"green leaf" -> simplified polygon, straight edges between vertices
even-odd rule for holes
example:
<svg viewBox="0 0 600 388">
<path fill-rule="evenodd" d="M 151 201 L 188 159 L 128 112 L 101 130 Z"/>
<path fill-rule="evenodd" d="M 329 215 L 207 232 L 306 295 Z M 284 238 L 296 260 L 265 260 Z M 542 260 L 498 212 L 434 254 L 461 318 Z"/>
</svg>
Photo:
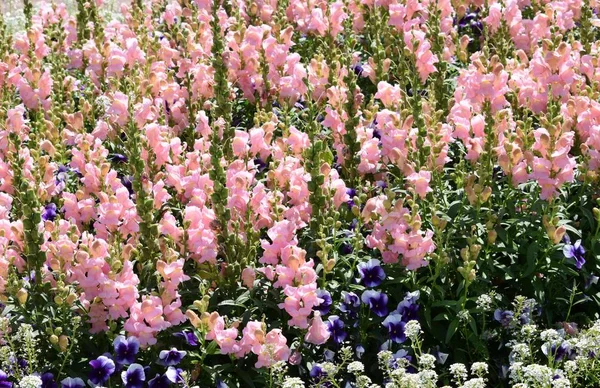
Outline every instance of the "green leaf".
<svg viewBox="0 0 600 388">
<path fill-rule="evenodd" d="M 537 242 L 533 242 L 527 249 L 527 265 L 525 270 L 522 276 L 527 277 L 531 275 L 536 269 L 539 250 L 539 245 Z"/>
<path fill-rule="evenodd" d="M 452 338 L 456 332 L 458 327 L 459 322 L 457 318 L 450 323 L 446 336 L 445 343 L 449 343 Z"/>
</svg>

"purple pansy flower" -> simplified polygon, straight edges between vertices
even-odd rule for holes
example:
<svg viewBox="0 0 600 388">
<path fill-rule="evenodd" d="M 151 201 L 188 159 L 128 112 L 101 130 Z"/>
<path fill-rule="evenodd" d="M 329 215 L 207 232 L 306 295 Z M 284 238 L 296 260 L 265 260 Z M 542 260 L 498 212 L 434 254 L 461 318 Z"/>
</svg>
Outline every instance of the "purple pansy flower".
<svg viewBox="0 0 600 388">
<path fill-rule="evenodd" d="M 386 316 L 388 313 L 388 306 L 387 308 L 388 300 L 388 296 L 384 293 L 373 290 L 368 290 L 363 292 L 361 299 L 364 304 L 368 305 L 372 312 L 376 314 L 377 316 L 382 317 Z"/>
<path fill-rule="evenodd" d="M 505 327 L 509 326 L 513 318 L 514 314 L 513 312 L 509 310 L 505 310 L 497 309 L 494 313 L 494 319 L 499 322 Z"/>
<path fill-rule="evenodd" d="M 331 337 L 335 343 L 339 345 L 339 344 L 343 343 L 347 336 L 347 334 L 344 328 L 345 326 L 343 321 L 337 316 L 333 315 L 328 318 L 327 324 L 330 334 L 331 332 Z"/>
<path fill-rule="evenodd" d="M 405 322 L 403 322 L 403 317 L 399 314 L 391 314 L 383 321 L 382 325 L 387 328 L 391 340 L 397 343 L 401 343 L 405 342 L 406 338 L 404 330 L 405 326 Z"/>
<path fill-rule="evenodd" d="M 172 366 L 170 366 L 165 374 L 165 375 L 169 381 L 176 384 L 184 382 L 182 375 L 183 370 Z"/>
<path fill-rule="evenodd" d="M 123 336 L 118 336 L 113 342 L 115 354 L 115 359 L 118 364 L 122 364 L 126 365 L 131 364 L 135 361 L 135 357 L 139 350 L 139 342 L 136 337 L 130 336 L 132 337 L 126 338 Z"/>
<path fill-rule="evenodd" d="M 58 213 L 57 212 L 57 208 L 56 204 L 52 203 L 50 203 L 46 205 L 45 206 L 41 216 L 44 221 L 54 221 Z"/>
<path fill-rule="evenodd" d="M 563 253 L 566 258 L 575 260 L 575 265 L 577 269 L 581 269 L 585 262 L 585 252 L 586 252 L 584 248 L 581 244 L 581 240 L 577 240 L 572 246 L 570 243 L 565 244 L 563 248 Z"/>
<path fill-rule="evenodd" d="M 122 372 L 121 377 L 124 384 L 126 388 L 143 388 L 145 380 L 145 375 L 144 368 L 140 364 L 134 363 L 129 366 L 127 370 Z"/>
<path fill-rule="evenodd" d="M 109 358 L 105 356 L 101 356 L 96 359 L 88 362 L 92 369 L 88 377 L 91 382 L 96 385 L 100 385 L 108 380 L 115 371 L 115 365 L 114 361 Z"/>
<path fill-rule="evenodd" d="M 165 366 L 173 366 L 179 364 L 183 358 L 187 353 L 184 351 L 180 351 L 173 347 L 172 349 L 168 350 L 164 350 L 159 353 L 159 359 L 158 363 Z"/>
<path fill-rule="evenodd" d="M 198 346 L 198 339 L 194 332 L 192 331 L 183 331 L 175 333 L 174 334 L 175 337 L 184 338 L 188 345 L 193 346 Z"/>
<path fill-rule="evenodd" d="M 83 380 L 80 378 L 74 378 L 68 377 L 61 381 L 61 388 L 85 388 L 85 384 Z"/>
<path fill-rule="evenodd" d="M 320 315 L 325 315 L 329 313 L 331 309 L 332 303 L 332 298 L 329 292 L 325 290 L 320 289 L 316 291 L 316 293 L 317 297 L 323 300 L 320 304 L 315 307 L 314 306 L 314 310 L 318 311 L 322 314 Z"/>
<path fill-rule="evenodd" d="M 380 265 L 380 261 L 375 259 L 371 259 L 365 263 L 360 263 L 358 266 L 358 271 L 361 279 L 361 283 L 367 287 L 376 287 L 380 285 L 386 277 L 386 275 L 383 269 Z"/>
<path fill-rule="evenodd" d="M 165 388 L 170 386 L 170 382 L 166 375 L 164 373 L 163 375 L 157 374 L 155 378 L 151 379 L 148 383 L 148 387 L 151 388 Z"/>
<path fill-rule="evenodd" d="M 41 388 L 57 388 L 57 384 L 55 380 L 54 379 L 54 375 L 50 372 L 44 372 L 41 377 L 42 383 Z M 0 388 L 8 388 L 1 384 L 0 383 Z"/>
<path fill-rule="evenodd" d="M 4 371 L 0 370 L 0 388 L 11 388 L 13 384 L 11 383 L 13 382 L 8 381 L 8 376 Z"/>
</svg>

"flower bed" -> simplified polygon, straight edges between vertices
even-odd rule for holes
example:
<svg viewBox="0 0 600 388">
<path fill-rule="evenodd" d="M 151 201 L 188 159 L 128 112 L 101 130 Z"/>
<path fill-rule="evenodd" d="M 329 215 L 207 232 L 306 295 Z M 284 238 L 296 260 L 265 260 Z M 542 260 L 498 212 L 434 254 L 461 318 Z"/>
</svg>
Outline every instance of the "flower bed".
<svg viewBox="0 0 600 388">
<path fill-rule="evenodd" d="M 78 0 L 70 12 L 64 4 L 24 5 L 23 32 L 12 33 L 0 14 L 0 387 L 287 387 L 587 387 L 600 386 L 600 115 L 599 4 L 572 0 L 531 1 L 317 0 L 135 0 L 111 15 L 102 0 Z"/>
</svg>

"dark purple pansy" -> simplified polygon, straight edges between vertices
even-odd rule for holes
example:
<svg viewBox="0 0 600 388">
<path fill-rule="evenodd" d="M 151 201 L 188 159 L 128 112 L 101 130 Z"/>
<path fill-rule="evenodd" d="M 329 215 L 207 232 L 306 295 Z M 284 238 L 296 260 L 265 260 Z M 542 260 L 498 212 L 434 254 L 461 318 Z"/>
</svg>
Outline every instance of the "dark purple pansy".
<svg viewBox="0 0 600 388">
<path fill-rule="evenodd" d="M 361 295 L 361 299 L 363 303 L 369 306 L 370 310 L 378 316 L 383 317 L 388 314 L 388 306 L 387 308 L 388 300 L 388 296 L 384 293 L 373 290 L 367 290 Z"/>
<path fill-rule="evenodd" d="M 123 336 L 119 336 L 113 341 L 115 355 L 115 359 L 118 364 L 126 365 L 131 364 L 135 361 L 135 357 L 139 350 L 139 342 L 136 337 L 130 336 L 132 337 L 126 338 Z"/>
<path fill-rule="evenodd" d="M 56 204 L 52 203 L 50 203 L 46 205 L 45 206 L 41 216 L 44 221 L 54 221 L 57 216 L 57 208 Z"/>
<path fill-rule="evenodd" d="M 57 388 L 57 384 L 54 378 L 54 375 L 50 372 L 46 372 L 41 375 L 41 377 L 42 383 L 41 388 Z M 0 384 L 0 388 L 7 388 L 5 387 Z"/>
<path fill-rule="evenodd" d="M 343 321 L 337 316 L 333 315 L 328 318 L 327 324 L 330 334 L 331 332 L 331 337 L 335 344 L 339 344 L 343 343 L 347 336 L 347 334 L 344 328 L 345 326 Z"/>
<path fill-rule="evenodd" d="M 355 74 L 360 77 L 362 76 L 364 69 L 364 67 L 359 62 L 351 67 Z"/>
<path fill-rule="evenodd" d="M 505 327 L 508 327 L 512 321 L 514 314 L 513 312 L 509 310 L 505 310 L 497 309 L 494 313 L 494 319 L 499 322 Z"/>
<path fill-rule="evenodd" d="M 402 315 L 398 314 L 391 314 L 383 321 L 382 325 L 388 329 L 388 333 L 392 341 L 397 343 L 401 343 L 405 342 L 406 338 L 404 330 L 405 326 L 405 322 L 403 322 Z"/>
<path fill-rule="evenodd" d="M 110 157 L 111 160 L 117 163 L 126 163 L 128 160 L 127 156 L 123 155 L 124 154 L 115 153 L 114 155 L 113 153 Z"/>
<path fill-rule="evenodd" d="M 411 320 L 418 320 L 419 305 L 416 303 L 419 298 L 419 290 L 411 293 L 407 293 L 403 301 L 398 304 L 397 310 L 402 316 L 404 322 L 407 322 Z"/>
<path fill-rule="evenodd" d="M 8 380 L 8 376 L 5 372 L 0 370 L 0 388 L 11 388 L 13 384 Z"/>
<path fill-rule="evenodd" d="M 357 312 L 360 305 L 360 298 L 353 292 L 349 292 L 343 291 L 342 296 L 343 300 L 339 307 L 340 311 L 347 314 L 350 318 L 354 318 L 357 316 Z"/>
<path fill-rule="evenodd" d="M 319 364 L 314 364 L 311 369 L 309 373 L 310 377 L 316 381 L 317 381 L 321 380 L 327 376 L 325 372 Z"/>
<path fill-rule="evenodd" d="M 109 358 L 105 356 L 101 356 L 96 359 L 89 362 L 90 367 L 91 365 L 91 370 L 88 376 L 90 381 L 96 385 L 100 385 L 108 380 L 115 371 L 115 365 L 114 361 Z"/>
<path fill-rule="evenodd" d="M 357 268 L 360 276 L 361 283 L 367 287 L 376 287 L 380 285 L 386 277 L 386 275 L 383 269 L 380 264 L 380 261 L 375 259 L 371 259 L 365 263 L 360 263 Z"/>
<path fill-rule="evenodd" d="M 328 291 L 320 289 L 316 291 L 316 293 L 318 298 L 323 299 L 323 301 L 318 305 L 313 309 L 321 313 L 321 315 L 325 315 L 329 313 L 331 309 L 332 303 L 332 299 L 331 295 Z"/>
<path fill-rule="evenodd" d="M 133 177 L 131 176 L 124 176 L 120 178 L 123 185 L 128 191 L 131 196 L 134 192 L 132 183 L 133 181 Z"/>
<path fill-rule="evenodd" d="M 259 173 L 263 171 L 267 168 L 267 164 L 260 158 L 255 158 L 254 161 L 254 163 Z"/>
<path fill-rule="evenodd" d="M 198 339 L 194 332 L 192 331 L 183 331 L 175 333 L 174 332 L 174 336 L 177 337 L 182 338 L 186 341 L 188 345 L 193 346 L 198 346 Z"/>
<path fill-rule="evenodd" d="M 581 240 L 577 240 L 572 246 L 570 243 L 564 245 L 563 249 L 563 253 L 566 258 L 571 259 L 575 261 L 575 265 L 577 269 L 581 269 L 585 262 L 585 252 L 586 252 L 584 248 L 581 244 Z"/>
<path fill-rule="evenodd" d="M 73 378 L 69 377 L 64 379 L 61 382 L 61 388 L 83 388 L 86 386 L 85 385 L 84 381 L 80 378 Z"/>
<path fill-rule="evenodd" d="M 173 347 L 169 350 L 164 350 L 159 353 L 159 359 L 158 364 L 166 366 L 173 366 L 179 364 L 183 358 L 187 353 L 184 351 L 180 351 Z"/>
<path fill-rule="evenodd" d="M 344 255 L 348 255 L 352 253 L 353 252 L 353 248 L 351 244 L 346 242 L 340 245 L 340 253 L 342 253 Z"/>
<path fill-rule="evenodd" d="M 127 370 L 122 372 L 121 377 L 124 384 L 126 388 L 141 388 L 144 386 L 145 378 L 145 372 L 143 367 L 139 364 L 135 363 L 130 365 Z"/>
<path fill-rule="evenodd" d="M 164 375 L 157 374 L 155 377 L 148 382 L 148 387 L 151 388 L 164 388 L 169 387 L 171 383 L 167 377 L 167 376 L 163 374 Z"/>
</svg>

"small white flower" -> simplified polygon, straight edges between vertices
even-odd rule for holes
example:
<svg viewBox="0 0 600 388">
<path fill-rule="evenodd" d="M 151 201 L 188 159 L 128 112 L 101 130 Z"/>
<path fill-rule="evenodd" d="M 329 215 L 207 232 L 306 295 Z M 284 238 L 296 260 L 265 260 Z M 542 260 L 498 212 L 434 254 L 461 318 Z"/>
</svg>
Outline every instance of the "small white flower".
<svg viewBox="0 0 600 388">
<path fill-rule="evenodd" d="M 465 365 L 461 363 L 455 363 L 451 365 L 450 366 L 450 372 L 453 376 L 455 380 L 461 382 L 467 378 L 468 377 L 468 373 L 467 369 Z"/>
<path fill-rule="evenodd" d="M 358 361 L 354 361 L 349 364 L 347 369 L 349 373 L 357 374 L 363 372 L 364 370 L 364 366 L 362 362 Z"/>
<path fill-rule="evenodd" d="M 551 384 L 554 374 L 552 370 L 548 367 L 544 365 L 534 364 L 524 366 L 523 370 L 523 374 L 526 380 L 530 383 L 535 386 L 547 386 Z"/>
<path fill-rule="evenodd" d="M 558 331 L 557 331 L 553 329 L 549 329 L 542 331 L 540 335 L 541 340 L 545 342 L 555 342 L 562 338 L 561 337 L 561 336 Z"/>
<path fill-rule="evenodd" d="M 532 324 L 530 325 L 524 325 L 521 329 L 521 333 L 525 338 L 530 339 L 534 336 L 537 331 L 537 326 Z"/>
<path fill-rule="evenodd" d="M 462 386 L 462 388 L 484 388 L 486 387 L 485 380 L 482 378 L 474 378 L 465 382 Z"/>
<path fill-rule="evenodd" d="M 371 379 L 369 377 L 362 375 L 363 376 L 358 376 L 356 379 L 356 386 L 359 388 L 364 388 L 368 387 L 371 383 Z"/>
<path fill-rule="evenodd" d="M 428 370 L 433 369 L 436 359 L 433 355 L 429 354 L 423 354 L 419 359 L 419 364 L 423 369 Z"/>
<path fill-rule="evenodd" d="M 552 383 L 552 387 L 555 388 L 570 388 L 571 386 L 570 382 L 568 379 L 564 378 L 558 378 L 560 379 L 553 380 Z"/>
<path fill-rule="evenodd" d="M 283 388 L 305 388 L 304 382 L 300 378 L 292 377 L 288 377 L 284 380 L 283 384 Z"/>
<path fill-rule="evenodd" d="M 40 377 L 38 376 L 32 375 L 28 375 L 30 376 L 25 376 L 18 384 L 20 388 L 40 388 L 42 385 L 42 381 Z"/>
<path fill-rule="evenodd" d="M 476 375 L 480 377 L 482 377 L 488 373 L 488 364 L 484 362 L 476 362 L 472 364 L 471 368 L 471 372 Z"/>
<path fill-rule="evenodd" d="M 438 377 L 437 373 L 433 370 L 424 370 L 420 372 L 419 371 L 420 382 L 422 387 L 429 386 L 436 386 L 437 384 Z"/>
<path fill-rule="evenodd" d="M 326 362 L 321 365 L 322 370 L 328 375 L 331 375 L 335 374 L 336 370 L 336 366 L 332 363 L 330 362 Z"/>
<path fill-rule="evenodd" d="M 564 368 L 567 373 L 574 373 L 577 369 L 577 365 L 576 361 L 571 360 L 567 360 L 564 365 Z"/>
<path fill-rule="evenodd" d="M 484 311 L 488 311 L 491 310 L 492 304 L 492 298 L 488 295 L 487 294 L 483 294 L 478 297 L 476 301 L 476 304 L 478 308 Z"/>
<path fill-rule="evenodd" d="M 512 345 L 512 349 L 513 349 L 509 357 L 510 361 L 522 361 L 530 356 L 530 349 L 528 345 L 523 343 L 517 343 Z"/>
<path fill-rule="evenodd" d="M 468 322 L 470 318 L 470 315 L 468 311 L 466 310 L 461 310 L 457 315 L 458 318 L 460 322 Z"/>
<path fill-rule="evenodd" d="M 387 366 L 390 362 L 392 360 L 393 354 L 391 351 L 385 350 L 384 351 L 380 351 L 378 354 L 378 357 L 380 364 Z"/>
<path fill-rule="evenodd" d="M 410 320 L 412 321 L 407 322 L 405 326 L 405 336 L 414 341 L 417 339 L 421 332 L 421 327 L 418 321 L 414 320 Z"/>
</svg>

